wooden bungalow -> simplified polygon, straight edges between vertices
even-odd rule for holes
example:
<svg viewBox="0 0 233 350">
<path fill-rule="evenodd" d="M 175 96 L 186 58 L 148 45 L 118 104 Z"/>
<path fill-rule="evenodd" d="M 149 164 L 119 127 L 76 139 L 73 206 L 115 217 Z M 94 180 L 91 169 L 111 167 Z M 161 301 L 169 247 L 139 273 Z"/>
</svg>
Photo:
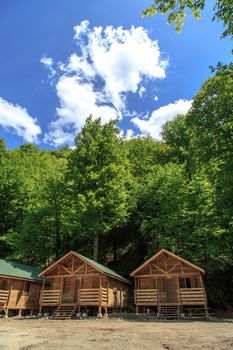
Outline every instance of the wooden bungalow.
<svg viewBox="0 0 233 350">
<path fill-rule="evenodd" d="M 42 289 L 40 300 L 40 310 L 45 309 L 53 311 L 53 318 L 69 318 L 75 314 L 88 309 L 92 310 L 96 309 L 98 316 L 102 316 L 102 309 L 106 315 L 108 309 L 121 309 L 127 306 L 129 287 L 129 282 L 121 276 L 105 266 L 94 261 L 75 252 L 71 251 L 49 267 L 39 275 L 45 282 L 50 282 L 50 289 Z"/>
<path fill-rule="evenodd" d="M 135 278 L 135 292 L 134 296 L 137 313 L 142 311 L 150 313 L 152 310 L 157 313 L 157 317 L 179 317 L 187 312 L 191 316 L 194 312 L 199 312 L 208 317 L 207 301 L 203 277 L 205 273 L 203 269 L 164 249 L 162 249 L 129 275 Z"/>
<path fill-rule="evenodd" d="M 4 311 L 7 317 L 9 310 L 17 310 L 20 316 L 23 310 L 30 310 L 31 314 L 35 310 L 39 310 L 39 299 L 42 286 L 42 280 L 38 276 L 40 269 L 26 265 L 21 264 L 14 262 L 0 259 L 0 310 Z"/>
</svg>

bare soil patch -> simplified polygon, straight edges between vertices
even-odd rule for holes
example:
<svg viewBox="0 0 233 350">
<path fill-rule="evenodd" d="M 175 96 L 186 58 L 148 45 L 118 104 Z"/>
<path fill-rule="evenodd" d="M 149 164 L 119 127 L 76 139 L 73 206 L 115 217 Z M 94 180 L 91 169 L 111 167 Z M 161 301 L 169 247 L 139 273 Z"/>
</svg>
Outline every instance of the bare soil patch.
<svg viewBox="0 0 233 350">
<path fill-rule="evenodd" d="M 72 349 L 87 350 L 91 349 L 112 350 L 137 350 L 141 349 L 150 350 L 181 350 L 185 349 L 220 350 L 228 350 L 233 349 L 233 322 L 225 320 L 204 322 L 194 321 L 163 321 L 165 322 L 151 321 L 146 322 L 140 321 L 132 321 L 120 319 L 105 319 L 67 320 L 27 319 L 22 319 L 10 318 L 8 319 L 0 319 L 0 350 L 45 350 L 60 349 L 65 350 Z"/>
</svg>

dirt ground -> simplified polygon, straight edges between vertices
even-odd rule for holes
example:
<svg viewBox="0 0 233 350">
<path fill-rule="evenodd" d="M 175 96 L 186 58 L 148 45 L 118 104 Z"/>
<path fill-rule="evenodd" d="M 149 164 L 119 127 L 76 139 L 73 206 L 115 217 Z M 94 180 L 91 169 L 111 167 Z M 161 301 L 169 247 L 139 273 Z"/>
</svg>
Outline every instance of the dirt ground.
<svg viewBox="0 0 233 350">
<path fill-rule="evenodd" d="M 138 350 L 136 349 L 155 350 L 169 349 L 172 350 L 195 349 L 210 350 L 225 349 L 223 350 L 233 349 L 233 320 L 195 321 L 141 321 L 105 318 L 99 319 L 75 320 L 60 320 L 13 318 L 7 319 L 0 319 L 0 350 L 36 350 L 59 349 L 66 350 L 70 349 L 87 350 L 109 349 L 114 350 Z"/>
</svg>

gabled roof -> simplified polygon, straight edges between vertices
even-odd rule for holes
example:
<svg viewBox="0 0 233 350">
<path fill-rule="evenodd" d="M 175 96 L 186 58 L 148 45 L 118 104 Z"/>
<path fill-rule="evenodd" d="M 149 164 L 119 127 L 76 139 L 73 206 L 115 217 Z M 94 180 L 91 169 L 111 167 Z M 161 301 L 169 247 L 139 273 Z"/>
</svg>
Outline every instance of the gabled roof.
<svg viewBox="0 0 233 350">
<path fill-rule="evenodd" d="M 129 281 L 118 274 L 114 271 L 107 267 L 97 262 L 78 253 L 73 251 L 71 251 L 68 253 L 53 264 L 39 274 L 39 277 L 43 277 L 47 271 L 48 272 L 50 269 L 54 268 L 54 266 L 58 264 L 68 257 L 68 256 L 73 254 L 73 255 L 90 265 L 97 270 L 102 273 L 113 278 L 115 278 L 128 284 L 129 284 Z"/>
<path fill-rule="evenodd" d="M 22 279 L 37 281 L 38 282 L 42 282 L 42 281 L 38 276 L 42 269 L 22 264 L 11 261 L 0 259 L 0 276 L 7 276 Z"/>
<path fill-rule="evenodd" d="M 133 277 L 142 269 L 148 265 L 151 262 L 155 259 L 159 257 L 160 257 L 160 255 L 164 254 L 164 253 L 173 257 L 179 260 L 193 268 L 197 270 L 198 270 L 204 274 L 205 272 L 203 269 L 192 263 L 178 256 L 173 253 L 170 252 L 165 249 L 161 249 L 159 252 L 154 255 L 131 273 L 130 276 Z"/>
</svg>

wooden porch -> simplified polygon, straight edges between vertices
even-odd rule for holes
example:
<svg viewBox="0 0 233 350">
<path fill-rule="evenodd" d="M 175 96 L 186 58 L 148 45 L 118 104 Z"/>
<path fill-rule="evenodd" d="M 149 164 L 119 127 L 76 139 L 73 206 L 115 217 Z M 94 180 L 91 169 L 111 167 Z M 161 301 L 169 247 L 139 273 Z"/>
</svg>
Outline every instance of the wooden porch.
<svg viewBox="0 0 233 350">
<path fill-rule="evenodd" d="M 136 305 L 141 306 L 152 306 L 150 307 L 162 305 L 164 306 L 167 305 L 178 305 L 182 306 L 195 305 L 206 305 L 206 298 L 205 291 L 201 288 L 179 288 L 181 289 L 173 290 L 159 291 L 159 289 L 139 289 L 135 290 L 135 301 Z"/>
<path fill-rule="evenodd" d="M 69 301 L 64 294 L 62 289 L 54 290 L 44 290 L 41 292 L 40 305 L 44 307 L 48 306 L 49 307 L 57 306 L 62 305 L 76 305 L 81 307 L 84 306 L 102 306 L 104 307 L 108 305 L 109 296 L 109 292 L 107 288 L 90 288 L 88 289 L 80 289 L 76 291 L 75 296 L 77 298 L 71 298 Z"/>
</svg>

